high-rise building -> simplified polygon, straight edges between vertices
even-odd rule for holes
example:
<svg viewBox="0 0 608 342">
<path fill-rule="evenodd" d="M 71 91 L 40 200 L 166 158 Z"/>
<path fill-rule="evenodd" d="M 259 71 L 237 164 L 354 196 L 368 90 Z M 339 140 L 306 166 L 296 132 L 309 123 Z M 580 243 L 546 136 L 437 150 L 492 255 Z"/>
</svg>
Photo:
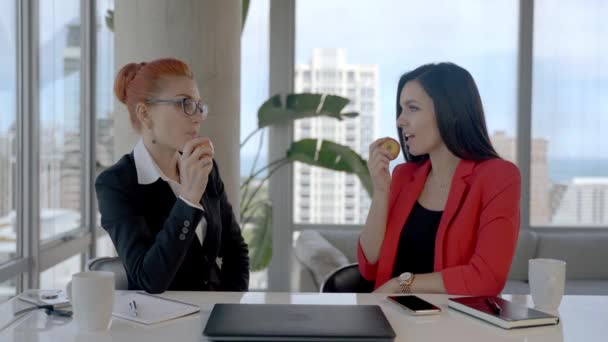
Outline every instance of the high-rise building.
<svg viewBox="0 0 608 342">
<path fill-rule="evenodd" d="M 563 186 L 560 200 L 557 205 L 553 216 L 552 223 L 556 225 L 584 225 L 589 226 L 600 225 L 605 226 L 608 222 L 608 177 L 576 177 L 568 184 Z"/>
<path fill-rule="evenodd" d="M 39 184 L 40 210 L 48 209 L 61 208 L 60 204 L 67 194 L 62 191 L 63 185 L 66 181 L 69 182 L 69 176 L 64 178 L 62 174 L 62 166 L 65 156 L 62 148 L 63 132 L 51 128 L 41 131 L 40 138 L 40 153 L 39 164 L 40 162 Z M 47 234 L 41 227 L 41 234 Z M 72 229 L 76 227 L 66 227 Z"/>
<path fill-rule="evenodd" d="M 75 130 L 62 129 L 63 143 L 58 146 L 62 152 L 60 170 L 61 176 L 59 189 L 60 195 L 59 208 L 80 210 L 82 181 L 82 154 L 81 150 L 82 141 L 78 124 Z M 72 99 L 80 92 L 78 78 L 71 76 L 79 74 L 80 68 L 80 49 L 79 44 L 80 28 L 78 24 L 68 25 L 67 38 L 67 45 L 64 51 L 63 68 L 64 85 L 66 94 L 65 107 L 70 109 L 71 117 L 66 117 L 65 122 L 80 123 L 79 113 L 80 114 L 79 102 Z M 96 122 L 96 164 L 97 174 L 104 168 L 112 165 L 112 150 L 113 145 L 112 134 L 112 120 L 108 118 L 99 118 Z M 98 91 L 99 94 L 111 93 L 112 85 L 101 82 L 98 86 L 106 91 Z M 97 111 L 109 111 L 106 107 L 96 105 Z M 103 80 L 107 82 L 111 82 L 106 74 Z M 108 116 L 108 112 L 101 115 Z"/>
<path fill-rule="evenodd" d="M 547 140 L 539 138 L 532 138 L 531 160 L 530 199 L 530 225 L 545 225 L 551 223 L 551 208 L 550 210 L 552 184 L 549 178 L 548 167 L 548 158 L 547 156 L 548 144 Z M 516 162 L 516 141 L 515 137 L 508 136 L 504 131 L 497 131 L 491 137 L 491 141 L 497 152 L 501 157 L 514 163 Z"/>
<path fill-rule="evenodd" d="M 379 110 L 379 73 L 377 65 L 360 65 L 348 63 L 345 49 L 314 49 L 310 63 L 296 65 L 294 90 L 298 93 L 320 93 L 344 96 L 352 101 L 344 110 L 360 112 L 359 117 L 340 122 L 332 118 L 314 118 L 297 121 L 294 127 L 294 139 L 315 138 L 331 141 L 348 146 L 361 155 L 364 159 L 368 159 L 368 149 L 375 135 Z M 294 220 L 300 223 L 331 223 L 335 224 L 348 223 L 364 223 L 370 204 L 370 197 L 355 175 L 318 168 L 297 163 L 294 167 Z"/>
<path fill-rule="evenodd" d="M 61 163 L 60 168 L 61 178 L 58 188 L 60 188 L 60 200 L 57 204 L 59 208 L 70 209 L 79 212 L 82 200 L 81 196 L 82 182 L 82 141 L 80 133 L 80 101 L 75 99 L 80 98 L 80 69 L 81 59 L 80 36 L 80 24 L 76 23 L 67 26 L 66 43 L 63 54 L 63 71 L 62 76 L 63 80 L 65 109 L 64 117 L 65 126 L 61 129 L 63 137 L 62 142 L 57 145 L 61 153 Z"/>
<path fill-rule="evenodd" d="M 110 167 L 114 163 L 113 158 L 113 120 L 109 118 L 98 118 L 96 122 L 97 137 L 96 142 L 96 161 L 98 171 L 104 168 Z"/>
<path fill-rule="evenodd" d="M 14 187 L 16 179 L 14 179 L 16 172 L 15 143 L 15 139 L 14 124 L 4 133 L 0 133 L 0 171 L 0 188 L 2 191 L 0 194 L 0 217 L 7 215 L 13 210 L 16 189 Z"/>
</svg>

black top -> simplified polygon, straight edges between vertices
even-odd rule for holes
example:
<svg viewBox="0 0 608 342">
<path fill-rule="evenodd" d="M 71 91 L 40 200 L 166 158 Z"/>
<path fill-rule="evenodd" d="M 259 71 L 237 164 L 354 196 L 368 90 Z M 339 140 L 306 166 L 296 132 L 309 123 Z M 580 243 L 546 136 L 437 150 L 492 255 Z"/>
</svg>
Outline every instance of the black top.
<svg viewBox="0 0 608 342">
<path fill-rule="evenodd" d="M 144 185 L 138 183 L 137 174 L 133 154 L 128 154 L 98 176 L 95 184 L 101 217 L 101 225 L 107 231 L 126 270 L 129 290 L 145 290 L 151 293 L 159 293 L 168 290 L 181 290 L 244 291 L 248 290 L 249 270 L 248 248 L 241 235 L 241 231 L 227 197 L 215 161 L 208 179 L 208 183 L 200 202 L 205 210 L 204 216 L 208 224 L 202 245 L 194 231 L 203 217 L 202 211 L 189 205 L 175 196 L 168 183 L 159 178 L 156 182 Z M 216 262 L 217 257 L 222 258 L 221 269 Z"/>
<path fill-rule="evenodd" d="M 443 211 L 434 211 L 424 208 L 417 200 L 405 224 L 400 237 L 393 272 L 393 277 L 397 277 L 404 272 L 410 272 L 416 274 L 432 273 L 434 269 L 434 258 L 435 240 L 438 228 Z"/>
</svg>

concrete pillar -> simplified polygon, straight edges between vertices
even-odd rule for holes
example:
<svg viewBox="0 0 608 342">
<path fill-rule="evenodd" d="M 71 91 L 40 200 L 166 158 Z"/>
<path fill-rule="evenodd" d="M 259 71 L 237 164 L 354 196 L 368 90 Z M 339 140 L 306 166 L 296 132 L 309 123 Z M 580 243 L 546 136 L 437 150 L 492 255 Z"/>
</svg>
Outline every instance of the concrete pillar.
<svg viewBox="0 0 608 342">
<path fill-rule="evenodd" d="M 194 72 L 202 96 L 210 108 L 210 115 L 201 128 L 201 134 L 210 137 L 214 143 L 216 155 L 228 197 L 238 218 L 239 206 L 238 200 L 239 196 L 240 151 L 239 147 L 240 131 L 240 46 L 242 0 L 116 0 L 114 21 L 115 35 L 115 58 L 116 72 L 127 63 L 146 61 L 163 57 L 173 57 L 181 59 L 188 63 Z M 131 128 L 126 109 L 122 104 L 117 104 L 114 118 L 115 160 L 119 159 L 122 155 L 131 151 L 138 137 Z"/>
</svg>

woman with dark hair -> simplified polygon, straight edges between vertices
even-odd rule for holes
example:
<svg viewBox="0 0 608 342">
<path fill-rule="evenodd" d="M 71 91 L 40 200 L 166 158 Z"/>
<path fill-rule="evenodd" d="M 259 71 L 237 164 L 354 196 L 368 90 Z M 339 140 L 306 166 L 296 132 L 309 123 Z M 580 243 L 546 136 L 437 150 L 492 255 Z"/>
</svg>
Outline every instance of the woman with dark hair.
<svg viewBox="0 0 608 342">
<path fill-rule="evenodd" d="M 407 162 L 396 167 L 391 177 L 388 168 L 391 154 L 383 147 L 384 138 L 370 144 L 369 169 L 373 179 L 374 189 L 372 202 L 365 226 L 360 235 L 358 250 L 359 269 L 364 278 L 375 282 L 376 292 L 397 292 L 442 293 L 469 295 L 496 295 L 503 290 L 515 250 L 519 228 L 520 175 L 516 166 L 500 158 L 492 146 L 487 131 L 481 99 L 473 78 L 465 69 L 451 63 L 427 64 L 403 75 L 399 81 L 397 95 L 397 125 L 400 142 Z"/>
</svg>

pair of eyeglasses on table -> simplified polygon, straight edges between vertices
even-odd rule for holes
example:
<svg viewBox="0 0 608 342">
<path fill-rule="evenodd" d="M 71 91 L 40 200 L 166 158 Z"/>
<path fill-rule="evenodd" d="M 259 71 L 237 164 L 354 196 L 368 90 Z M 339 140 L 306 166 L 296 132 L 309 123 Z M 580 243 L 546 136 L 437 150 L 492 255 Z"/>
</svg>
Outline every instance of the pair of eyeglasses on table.
<svg viewBox="0 0 608 342">
<path fill-rule="evenodd" d="M 73 314 L 73 312 L 68 310 L 58 309 L 56 308 L 52 305 L 35 305 L 15 312 L 13 315 L 15 317 L 19 316 L 25 313 L 37 310 L 44 310 L 46 314 L 50 316 L 71 317 Z"/>
</svg>

